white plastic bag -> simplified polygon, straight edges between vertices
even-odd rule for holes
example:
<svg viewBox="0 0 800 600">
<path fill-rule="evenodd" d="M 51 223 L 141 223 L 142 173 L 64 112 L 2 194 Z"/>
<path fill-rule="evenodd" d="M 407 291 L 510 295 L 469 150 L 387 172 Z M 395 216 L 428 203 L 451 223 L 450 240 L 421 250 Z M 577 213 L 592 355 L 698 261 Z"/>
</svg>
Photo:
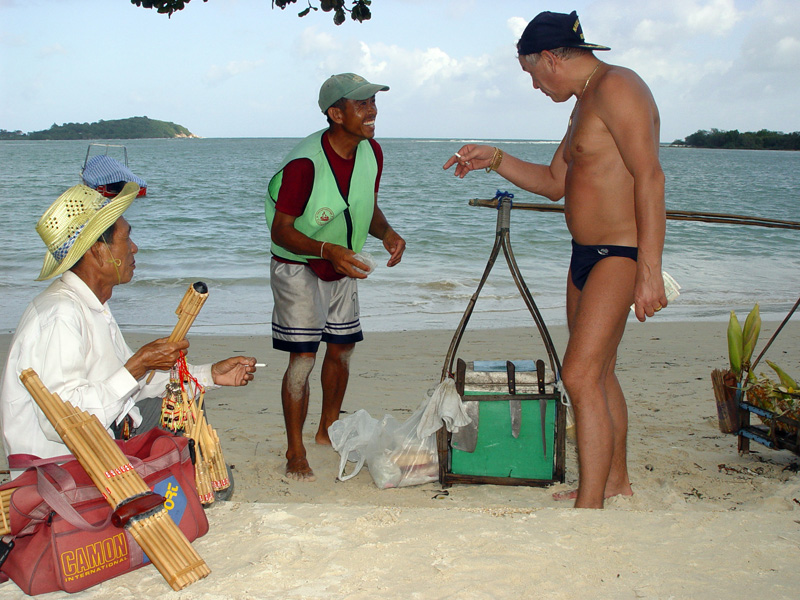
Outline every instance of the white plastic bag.
<svg viewBox="0 0 800 600">
<path fill-rule="evenodd" d="M 355 476 L 363 467 L 366 457 L 365 451 L 378 426 L 377 420 L 369 415 L 366 410 L 361 409 L 353 413 L 345 416 L 334 422 L 327 430 L 333 447 L 341 456 L 338 475 L 338 479 L 345 481 Z M 345 475 L 347 461 L 356 462 L 356 466 L 349 474 Z"/>
<path fill-rule="evenodd" d="M 368 468 L 377 487 L 383 489 L 416 485 L 437 481 L 439 476 L 437 445 L 435 432 L 422 438 L 417 435 L 417 430 L 429 400 L 427 398 L 406 422 L 400 423 L 391 415 L 387 415 L 379 422 L 365 451 Z"/>
<path fill-rule="evenodd" d="M 416 485 L 437 481 L 439 477 L 438 456 L 436 433 L 443 425 L 451 431 L 470 422 L 451 378 L 447 378 L 439 384 L 430 397 L 426 396 L 418 408 L 406 421 L 401 423 L 391 415 L 385 415 L 381 421 L 374 419 L 363 409 L 339 419 L 330 426 L 328 431 L 333 447 L 341 456 L 338 478 L 344 481 L 356 475 L 366 462 L 377 488 L 383 489 Z M 344 474 L 348 461 L 355 462 L 356 466 L 348 475 Z"/>
<path fill-rule="evenodd" d="M 467 414 L 456 388 L 454 379 L 447 377 L 436 386 L 423 409 L 417 430 L 418 437 L 423 438 L 438 431 L 444 423 L 448 431 L 453 431 L 470 423 L 471 419 Z"/>
<path fill-rule="evenodd" d="M 374 271 L 377 266 L 377 262 L 371 254 L 366 252 L 363 252 L 354 254 L 354 258 L 367 265 L 368 269 L 369 270 L 365 271 L 357 267 L 354 267 L 355 270 L 360 273 L 369 275 Z"/>
</svg>

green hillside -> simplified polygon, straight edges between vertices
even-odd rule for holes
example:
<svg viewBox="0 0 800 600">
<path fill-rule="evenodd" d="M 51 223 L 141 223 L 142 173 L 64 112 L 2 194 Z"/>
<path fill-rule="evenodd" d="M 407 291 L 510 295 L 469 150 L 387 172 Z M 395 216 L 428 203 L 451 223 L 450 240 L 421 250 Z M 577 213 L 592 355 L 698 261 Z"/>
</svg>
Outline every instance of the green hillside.
<svg viewBox="0 0 800 600">
<path fill-rule="evenodd" d="M 53 124 L 48 130 L 36 131 L 25 134 L 19 131 L 13 132 L 0 129 L 0 139 L 7 140 L 65 140 L 126 139 L 173 138 L 184 137 L 197 137 L 184 127 L 174 123 L 151 119 L 146 116 L 115 120 L 101 121 L 93 123 L 66 123 L 62 125 Z"/>
</svg>

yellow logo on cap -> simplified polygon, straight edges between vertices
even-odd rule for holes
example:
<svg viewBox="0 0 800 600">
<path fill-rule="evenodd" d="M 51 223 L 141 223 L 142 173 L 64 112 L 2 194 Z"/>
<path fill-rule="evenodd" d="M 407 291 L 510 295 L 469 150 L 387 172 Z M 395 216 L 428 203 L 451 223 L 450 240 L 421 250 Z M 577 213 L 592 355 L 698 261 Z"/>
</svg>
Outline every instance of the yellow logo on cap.
<svg viewBox="0 0 800 600">
<path fill-rule="evenodd" d="M 579 20 L 577 18 L 573 26 L 573 31 L 577 33 L 578 33 L 579 28 L 580 30 L 581 28 Z M 580 39 L 585 42 L 585 38 L 583 34 L 582 29 L 579 33 Z"/>
</svg>

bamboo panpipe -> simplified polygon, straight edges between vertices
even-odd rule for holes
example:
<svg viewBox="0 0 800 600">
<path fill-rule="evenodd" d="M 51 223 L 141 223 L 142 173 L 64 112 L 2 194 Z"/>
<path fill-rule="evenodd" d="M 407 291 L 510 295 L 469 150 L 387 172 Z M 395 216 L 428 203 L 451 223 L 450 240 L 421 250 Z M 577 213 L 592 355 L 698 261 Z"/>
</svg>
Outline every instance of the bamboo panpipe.
<svg viewBox="0 0 800 600">
<path fill-rule="evenodd" d="M 0 524 L 0 536 L 8 535 L 10 532 L 10 504 L 11 496 L 17 488 L 11 488 L 1 491 L 0 492 L 0 520 L 2 521 Z"/>
<path fill-rule="evenodd" d="M 208 452 L 202 440 L 202 433 L 203 425 L 202 410 L 198 408 L 202 404 L 203 394 L 201 394 L 200 399 L 197 406 L 187 401 L 189 412 L 191 430 L 187 430 L 187 434 L 195 441 L 196 455 L 196 477 L 198 488 L 198 493 L 202 504 L 210 504 L 214 502 L 214 484 Z"/>
<path fill-rule="evenodd" d="M 215 491 L 221 491 L 230 487 L 230 482 L 226 465 L 224 459 L 219 438 L 215 430 L 209 426 L 208 430 L 214 446 L 213 458 L 212 483 Z"/>
<path fill-rule="evenodd" d="M 189 403 L 189 411 L 194 425 L 191 436 L 194 440 L 201 456 L 207 464 L 207 469 L 211 480 L 211 484 L 214 491 L 220 491 L 226 489 L 230 486 L 227 469 L 218 436 L 205 417 L 202 407 L 204 396 L 202 391 L 196 404 Z"/>
<path fill-rule="evenodd" d="M 206 462 L 198 453 L 195 466 L 196 486 L 197 486 L 198 496 L 202 504 L 210 504 L 214 502 L 213 486 Z"/>
<path fill-rule="evenodd" d="M 207 464 L 202 452 L 198 438 L 200 424 L 193 407 L 188 401 L 188 396 L 184 390 L 183 395 L 185 404 L 189 409 L 189 419 L 186 432 L 187 436 L 194 440 L 196 452 L 195 474 L 198 493 L 201 503 L 206 504 L 210 504 L 214 502 L 213 487 Z"/>
<path fill-rule="evenodd" d="M 668 210 L 665 217 L 669 220 L 677 220 L 696 221 L 712 223 L 756 226 L 800 230 L 800 222 L 732 214 L 725 214 L 690 211 L 672 211 Z M 518 209 L 560 213 L 564 211 L 564 204 L 542 204 L 519 202 L 514 201 L 511 208 Z M 497 199 L 470 199 L 468 205 L 482 207 L 497 208 Z"/>
<path fill-rule="evenodd" d="M 178 316 L 178 321 L 168 339 L 171 343 L 183 340 L 196 317 L 199 313 L 208 296 L 208 286 L 203 282 L 199 281 L 189 286 L 189 287 L 175 312 Z M 147 380 L 147 384 L 151 381 L 153 376 L 153 372 L 151 372 Z"/>
<path fill-rule="evenodd" d="M 27 369 L 19 375 L 22 382 L 69 449 L 116 512 L 125 504 L 152 492 L 108 434 L 96 416 L 83 412 L 49 392 L 33 369 Z M 125 526 L 153 564 L 173 589 L 177 591 L 209 574 L 210 570 L 163 508 L 163 505 L 129 519 Z"/>
</svg>

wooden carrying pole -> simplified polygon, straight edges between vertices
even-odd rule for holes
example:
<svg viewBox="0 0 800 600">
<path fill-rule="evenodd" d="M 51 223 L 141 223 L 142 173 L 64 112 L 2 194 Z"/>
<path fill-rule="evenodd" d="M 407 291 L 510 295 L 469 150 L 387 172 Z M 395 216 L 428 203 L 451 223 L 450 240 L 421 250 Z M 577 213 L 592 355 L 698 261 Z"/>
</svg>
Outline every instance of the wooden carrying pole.
<svg viewBox="0 0 800 600">
<path fill-rule="evenodd" d="M 183 340 L 208 297 L 208 286 L 203 282 L 199 281 L 189 286 L 189 287 L 175 312 L 178 316 L 178 321 L 168 339 L 171 343 Z M 150 383 L 154 374 L 152 371 L 147 379 L 147 383 Z"/>
<path fill-rule="evenodd" d="M 683 220 L 725 224 L 732 224 L 800 230 L 800 222 L 732 214 L 724 214 L 689 211 L 671 211 L 667 210 L 666 215 L 667 220 Z M 517 209 L 545 212 L 564 213 L 564 204 L 542 204 L 519 202 L 514 202 L 512 208 Z M 472 206 L 497 208 L 497 199 L 471 199 L 468 203 Z"/>
<path fill-rule="evenodd" d="M 179 590 L 209 574 L 210 570 L 163 507 L 164 499 L 153 493 L 109 435 L 96 416 L 78 409 L 49 391 L 33 369 L 27 369 L 19 375 L 22 382 L 62 439 L 113 509 L 112 523 L 127 529 L 160 573 L 174 590 Z"/>
</svg>

